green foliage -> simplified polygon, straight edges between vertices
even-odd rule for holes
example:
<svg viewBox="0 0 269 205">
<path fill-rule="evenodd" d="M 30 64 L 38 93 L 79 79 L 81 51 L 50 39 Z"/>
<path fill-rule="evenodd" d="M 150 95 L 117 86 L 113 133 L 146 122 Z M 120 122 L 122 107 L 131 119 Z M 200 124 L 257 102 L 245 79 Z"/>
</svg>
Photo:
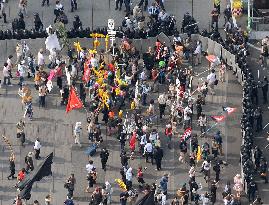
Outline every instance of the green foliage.
<svg viewBox="0 0 269 205">
<path fill-rule="evenodd" d="M 60 42 L 60 44 L 63 50 L 64 47 L 69 47 L 70 45 L 69 40 L 67 36 L 67 29 L 66 29 L 64 24 L 61 22 L 56 22 L 54 25 L 56 32 Z"/>
</svg>

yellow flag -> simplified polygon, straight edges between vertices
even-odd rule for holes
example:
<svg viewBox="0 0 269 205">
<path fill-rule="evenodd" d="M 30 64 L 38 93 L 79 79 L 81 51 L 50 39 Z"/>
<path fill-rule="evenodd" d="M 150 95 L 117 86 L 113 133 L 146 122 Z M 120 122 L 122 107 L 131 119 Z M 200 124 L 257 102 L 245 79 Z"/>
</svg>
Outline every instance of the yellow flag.
<svg viewBox="0 0 269 205">
<path fill-rule="evenodd" d="M 201 148 L 198 144 L 197 157 L 196 156 L 197 160 L 197 164 L 202 158 L 202 153 Z"/>
<path fill-rule="evenodd" d="M 74 45 L 77 52 L 80 52 L 82 50 L 81 46 L 79 42 L 74 42 Z"/>
<path fill-rule="evenodd" d="M 120 179 L 115 179 L 115 181 L 119 186 L 122 190 L 126 191 L 127 189 L 125 183 Z"/>
</svg>

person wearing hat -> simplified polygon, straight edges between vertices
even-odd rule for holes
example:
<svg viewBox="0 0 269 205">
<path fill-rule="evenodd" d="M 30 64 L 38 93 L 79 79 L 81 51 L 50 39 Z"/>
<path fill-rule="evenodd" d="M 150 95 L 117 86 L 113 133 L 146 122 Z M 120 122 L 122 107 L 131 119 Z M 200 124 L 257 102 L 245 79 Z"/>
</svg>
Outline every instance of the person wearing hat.
<svg viewBox="0 0 269 205">
<path fill-rule="evenodd" d="M 33 152 L 29 152 L 25 158 L 26 169 L 27 173 L 30 169 L 32 172 L 34 170 L 33 159 L 33 154 L 34 156 Z"/>
<path fill-rule="evenodd" d="M 41 158 L 39 155 L 40 155 L 40 152 L 41 146 L 39 138 L 37 138 L 35 142 L 34 147 L 33 147 L 35 151 L 35 159 L 37 159 L 37 160 Z"/>
<path fill-rule="evenodd" d="M 74 130 L 75 144 L 77 144 L 81 147 L 82 146 L 80 142 L 80 136 L 82 132 L 82 126 L 81 128 L 82 123 L 80 122 L 76 122 Z"/>
</svg>

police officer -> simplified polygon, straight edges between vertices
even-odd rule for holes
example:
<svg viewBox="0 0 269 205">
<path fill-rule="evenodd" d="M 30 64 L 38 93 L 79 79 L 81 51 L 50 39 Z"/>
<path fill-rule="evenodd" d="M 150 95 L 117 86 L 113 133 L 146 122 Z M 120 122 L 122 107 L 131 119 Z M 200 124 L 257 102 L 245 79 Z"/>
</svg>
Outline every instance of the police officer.
<svg viewBox="0 0 269 205">
<path fill-rule="evenodd" d="M 252 179 L 248 185 L 248 196 L 249 202 L 253 202 L 255 199 L 256 192 L 257 190 L 257 186 L 256 184 Z"/>
<path fill-rule="evenodd" d="M 79 31 L 77 30 L 82 29 L 82 23 L 78 15 L 75 15 L 74 19 L 76 20 L 74 21 L 73 22 L 73 28 L 75 31 Z"/>
<path fill-rule="evenodd" d="M 264 76 L 264 79 L 262 83 L 262 90 L 263 98 L 263 102 L 265 105 L 268 101 L 267 97 L 268 87 L 268 80 L 266 76 Z"/>
<path fill-rule="evenodd" d="M 38 13 L 35 13 L 34 15 L 34 19 L 35 31 L 42 31 L 43 29 L 43 24 L 40 18 Z"/>
<path fill-rule="evenodd" d="M 262 157 L 261 160 L 260 170 L 261 178 L 264 179 L 265 184 L 266 183 L 268 183 L 268 179 L 267 175 L 268 165 L 266 160 L 264 160 L 266 159 Z"/>
<path fill-rule="evenodd" d="M 24 17 L 22 13 L 17 14 L 19 15 L 18 24 L 18 30 L 25 30 L 25 24 Z"/>
<path fill-rule="evenodd" d="M 254 112 L 254 116 L 256 120 L 256 132 L 258 132 L 262 131 L 262 121 L 263 123 L 262 118 L 262 111 L 260 107 L 257 107 L 255 111 Z"/>
<path fill-rule="evenodd" d="M 13 32 L 17 31 L 19 29 L 18 20 L 19 19 L 15 18 L 12 23 L 12 28 Z"/>
</svg>

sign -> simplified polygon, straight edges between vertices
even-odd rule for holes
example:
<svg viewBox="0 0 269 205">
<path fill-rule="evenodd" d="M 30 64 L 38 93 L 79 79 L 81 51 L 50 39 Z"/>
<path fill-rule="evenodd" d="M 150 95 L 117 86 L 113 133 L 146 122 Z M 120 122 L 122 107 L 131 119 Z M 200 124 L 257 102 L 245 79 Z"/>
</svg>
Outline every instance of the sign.
<svg viewBox="0 0 269 205">
<path fill-rule="evenodd" d="M 114 30 L 115 26 L 115 24 L 114 19 L 108 19 L 108 29 L 110 30 Z"/>
</svg>

